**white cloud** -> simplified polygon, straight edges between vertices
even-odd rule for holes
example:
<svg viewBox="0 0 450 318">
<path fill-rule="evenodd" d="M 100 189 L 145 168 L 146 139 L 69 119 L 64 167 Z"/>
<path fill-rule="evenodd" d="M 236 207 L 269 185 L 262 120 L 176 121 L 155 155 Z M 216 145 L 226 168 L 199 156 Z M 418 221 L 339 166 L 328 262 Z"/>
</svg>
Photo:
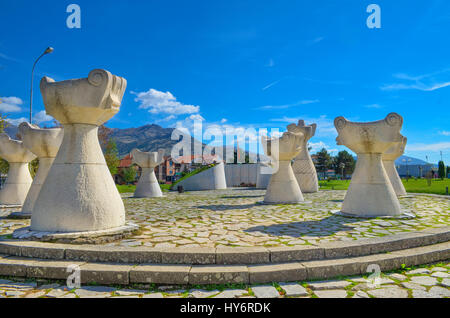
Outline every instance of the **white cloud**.
<svg viewBox="0 0 450 318">
<path fill-rule="evenodd" d="M 334 148 L 332 148 L 322 141 L 318 141 L 320 142 L 310 142 L 309 141 L 308 146 L 311 147 L 310 153 L 313 154 L 318 152 L 324 148 L 329 152 L 334 153 L 334 152 L 338 152 L 338 149 Z"/>
<path fill-rule="evenodd" d="M 416 76 L 412 76 L 404 73 L 398 73 L 393 75 L 393 77 L 407 82 L 389 84 L 381 86 L 381 90 L 389 91 L 398 90 L 412 90 L 429 91 L 427 92 L 433 91 L 450 86 L 450 81 L 445 80 L 445 81 L 435 79 L 435 76 L 450 71 L 450 67 L 436 72 Z"/>
<path fill-rule="evenodd" d="M 276 81 L 275 81 L 269 84 L 262 88 L 263 92 L 264 91 L 272 87 L 280 82 L 282 80 L 278 80 Z"/>
<path fill-rule="evenodd" d="M 450 148 L 450 142 L 441 142 L 437 143 L 433 143 L 435 144 L 427 143 L 428 144 L 423 143 L 419 143 L 407 145 L 406 148 L 407 151 L 436 151 L 449 150 Z"/>
<path fill-rule="evenodd" d="M 227 119 L 223 118 L 223 120 L 222 118 L 220 122 L 223 124 L 227 122 Z"/>
<path fill-rule="evenodd" d="M 55 119 L 51 116 L 47 115 L 45 111 L 44 110 L 37 113 L 33 116 L 33 123 L 39 124 L 49 122 L 54 120 Z M 7 121 L 12 124 L 16 126 L 17 126 L 23 122 L 28 122 L 29 120 L 29 118 L 22 117 L 20 118 L 15 118 L 17 119 L 11 118 L 7 118 Z"/>
<path fill-rule="evenodd" d="M 289 108 L 295 106 L 311 104 L 315 103 L 319 103 L 321 101 L 316 99 L 317 100 L 303 100 L 295 103 L 280 105 L 269 105 L 263 106 L 257 109 L 263 110 L 276 109 L 284 109 Z"/>
<path fill-rule="evenodd" d="M 0 111 L 3 112 L 20 112 L 22 111 L 21 106 L 23 102 L 20 98 L 16 97 L 0 97 Z"/>
<path fill-rule="evenodd" d="M 274 66 L 275 64 L 273 59 L 271 58 L 267 64 L 266 63 L 266 67 L 269 67 L 270 68 Z"/>
<path fill-rule="evenodd" d="M 140 103 L 139 108 L 142 109 L 149 109 L 149 113 L 154 114 L 168 114 L 175 115 L 190 114 L 194 114 L 199 112 L 200 108 L 199 106 L 184 104 L 180 102 L 169 92 L 163 92 L 153 89 L 148 90 L 150 91 L 137 93 L 135 92 L 130 92 L 136 96 L 135 101 Z"/>
<path fill-rule="evenodd" d="M 442 135 L 446 136 L 450 136 L 450 131 L 440 131 L 439 134 Z"/>
<path fill-rule="evenodd" d="M 378 109 L 383 108 L 383 106 L 375 103 L 375 104 L 366 105 L 363 107 L 373 109 Z"/>
</svg>

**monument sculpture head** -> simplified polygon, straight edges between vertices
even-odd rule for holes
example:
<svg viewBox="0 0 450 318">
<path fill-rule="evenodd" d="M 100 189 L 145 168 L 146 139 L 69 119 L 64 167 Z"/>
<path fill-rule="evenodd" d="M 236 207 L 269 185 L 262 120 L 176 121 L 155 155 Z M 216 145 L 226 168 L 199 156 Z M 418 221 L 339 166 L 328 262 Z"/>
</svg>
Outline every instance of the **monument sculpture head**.
<svg viewBox="0 0 450 318">
<path fill-rule="evenodd" d="M 403 137 L 401 142 L 396 143 L 391 147 L 384 153 L 383 152 L 382 159 L 385 160 L 394 161 L 402 155 L 403 155 L 407 142 L 407 138 Z"/>
<path fill-rule="evenodd" d="M 289 125 L 288 127 L 288 131 L 297 132 L 301 132 L 304 136 L 304 142 L 307 143 L 315 134 L 317 126 L 317 124 L 305 125 L 305 121 L 303 120 L 299 120 L 297 125 L 293 124 Z"/>
<path fill-rule="evenodd" d="M 25 147 L 40 158 L 55 158 L 59 149 L 62 141 L 63 135 L 63 128 L 58 128 L 42 129 L 37 126 L 31 124 L 27 122 L 24 122 L 19 125 L 19 132 L 22 137 L 23 143 Z"/>
<path fill-rule="evenodd" d="M 164 149 L 159 149 L 158 152 L 143 152 L 138 149 L 133 149 L 131 153 L 133 160 L 133 162 L 143 168 L 153 168 L 161 164 L 164 160 L 164 153 L 165 153 Z"/>
<path fill-rule="evenodd" d="M 127 83 L 125 79 L 111 74 L 110 72 L 100 69 L 95 69 L 89 73 L 87 78 L 69 80 L 57 82 L 50 78 L 45 77 L 41 80 L 40 87 L 47 113 L 63 124 L 70 124 L 74 123 L 83 124 L 101 125 L 115 115 L 119 110 L 126 87 Z"/>
<path fill-rule="evenodd" d="M 12 139 L 5 133 L 0 133 L 0 157 L 11 163 L 26 163 L 30 162 L 37 157 L 25 147 L 22 141 Z"/>
<path fill-rule="evenodd" d="M 403 118 L 398 113 L 389 113 L 385 119 L 378 121 L 363 123 L 350 122 L 343 117 L 337 117 L 334 122 L 336 128 L 338 132 L 338 136 L 336 139 L 338 145 L 344 145 L 346 146 L 356 153 L 383 153 L 396 143 L 402 141 L 404 137 L 400 133 L 403 122 Z"/>
<path fill-rule="evenodd" d="M 299 154 L 302 148 L 302 142 L 304 138 L 303 133 L 294 131 L 293 127 L 289 128 L 288 126 L 288 131 L 283 133 L 283 135 L 279 138 L 270 138 L 266 136 L 262 136 L 262 143 L 265 154 L 270 157 L 275 161 L 287 161 L 292 159 Z"/>
</svg>

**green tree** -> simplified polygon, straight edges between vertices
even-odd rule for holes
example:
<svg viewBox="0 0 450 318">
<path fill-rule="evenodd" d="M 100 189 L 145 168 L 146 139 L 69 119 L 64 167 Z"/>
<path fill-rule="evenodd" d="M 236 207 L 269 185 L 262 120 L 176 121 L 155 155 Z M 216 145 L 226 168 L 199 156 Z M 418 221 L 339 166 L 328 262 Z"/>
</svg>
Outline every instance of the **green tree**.
<svg viewBox="0 0 450 318">
<path fill-rule="evenodd" d="M 441 161 L 439 161 L 438 166 L 438 174 L 439 178 L 444 179 L 445 177 L 445 169 L 446 171 L 444 163 L 441 159 Z"/>
<path fill-rule="evenodd" d="M 353 174 L 353 172 L 355 168 L 356 162 L 354 158 L 350 153 L 345 150 L 344 151 L 340 151 L 337 156 L 333 158 L 333 170 L 334 168 L 336 174 L 341 174 L 342 172 L 342 168 L 341 164 L 344 164 L 344 170 L 343 168 L 344 175 L 348 175 Z"/>
<path fill-rule="evenodd" d="M 9 163 L 5 160 L 2 158 L 0 158 L 0 173 L 3 174 L 7 174 L 9 170 Z M 3 133 L 6 127 L 8 127 L 7 117 L 0 114 L 0 133 Z M 1 104 L 1 99 L 0 102 Z"/>
<path fill-rule="evenodd" d="M 317 156 L 316 168 L 318 172 L 320 172 L 324 173 L 329 169 L 332 167 L 333 161 L 331 156 L 324 147 L 323 149 L 321 150 L 316 154 Z"/>
<path fill-rule="evenodd" d="M 447 166 L 446 171 L 446 177 L 448 178 L 450 174 L 450 166 Z"/>
<path fill-rule="evenodd" d="M 122 176 L 124 180 L 127 184 L 134 182 L 136 178 L 136 171 L 134 166 L 130 166 L 122 170 Z"/>
<path fill-rule="evenodd" d="M 120 162 L 118 155 L 118 152 L 117 145 L 114 139 L 109 139 L 107 145 L 106 144 L 105 154 L 104 154 L 106 162 L 112 176 L 116 175 L 118 171 L 118 167 Z"/>
</svg>

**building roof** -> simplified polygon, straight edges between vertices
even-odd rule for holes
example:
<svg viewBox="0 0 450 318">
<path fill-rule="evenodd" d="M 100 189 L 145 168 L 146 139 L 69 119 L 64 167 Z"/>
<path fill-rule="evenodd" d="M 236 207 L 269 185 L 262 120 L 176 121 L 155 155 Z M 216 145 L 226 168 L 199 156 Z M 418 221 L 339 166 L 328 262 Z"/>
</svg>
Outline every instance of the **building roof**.
<svg viewBox="0 0 450 318">
<path fill-rule="evenodd" d="M 132 158 L 131 154 L 127 154 L 126 156 L 121 159 L 119 164 L 119 168 L 126 168 L 131 166 L 132 164 Z"/>
</svg>

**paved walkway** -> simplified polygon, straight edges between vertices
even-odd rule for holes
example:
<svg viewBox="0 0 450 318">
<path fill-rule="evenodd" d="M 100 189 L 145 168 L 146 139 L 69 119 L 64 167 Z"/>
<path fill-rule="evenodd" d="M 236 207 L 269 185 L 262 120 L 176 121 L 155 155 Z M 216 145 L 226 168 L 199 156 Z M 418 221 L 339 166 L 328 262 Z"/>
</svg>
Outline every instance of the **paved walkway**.
<svg viewBox="0 0 450 318">
<path fill-rule="evenodd" d="M 310 282 L 286 283 L 281 282 L 271 285 L 261 285 L 255 286 L 237 285 L 230 288 L 223 286 L 214 286 L 186 289 L 176 286 L 163 286 L 157 287 L 149 285 L 141 285 L 135 286 L 131 289 L 103 286 L 86 286 L 76 289 L 70 290 L 60 282 L 15 280 L 0 279 L 0 298 L 99 298 L 120 297 L 143 298 L 277 298 L 281 297 L 310 298 L 450 298 L 450 262 L 445 263 L 437 264 L 383 274 L 376 280 L 366 277 L 348 277 L 337 280 L 333 280 Z"/>
<path fill-rule="evenodd" d="M 322 191 L 312 194 L 305 194 L 305 203 L 294 205 L 260 205 L 266 190 L 229 189 L 221 191 L 213 191 L 191 192 L 183 194 L 173 193 L 166 193 L 164 198 L 146 199 L 133 199 L 130 194 L 123 195 L 127 213 L 127 218 L 141 227 L 141 234 L 108 245 L 161 247 L 165 248 L 182 247 L 263 246 L 267 247 L 308 245 L 336 241 L 356 240 L 421 230 L 450 225 L 450 207 L 448 199 L 424 196 L 405 197 L 400 199 L 404 211 L 413 211 L 418 217 L 413 219 L 366 219 L 348 218 L 332 214 L 331 211 L 340 209 L 346 191 Z M 13 230 L 29 225 L 29 220 L 17 220 L 0 218 L 0 235 L 9 235 Z M 0 213 L 9 213 L 3 208 Z"/>
</svg>

